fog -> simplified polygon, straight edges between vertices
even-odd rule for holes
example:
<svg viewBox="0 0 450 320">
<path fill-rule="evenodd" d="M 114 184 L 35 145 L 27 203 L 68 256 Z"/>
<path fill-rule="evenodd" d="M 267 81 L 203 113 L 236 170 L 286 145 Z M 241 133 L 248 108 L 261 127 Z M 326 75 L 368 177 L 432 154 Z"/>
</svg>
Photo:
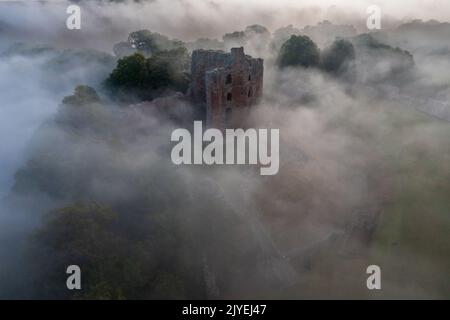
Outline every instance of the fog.
<svg viewBox="0 0 450 320">
<path fill-rule="evenodd" d="M 2 8 L 8 9 L 0 11 L 1 29 L 8 30 L 5 36 L 15 37 L 13 39 L 38 37 L 39 42 L 51 41 L 61 43 L 67 46 L 86 47 L 109 50 L 108 43 L 122 39 L 130 32 L 144 28 L 184 40 L 193 40 L 204 37 L 221 37 L 224 33 L 244 29 L 247 25 L 262 24 L 272 30 L 290 24 L 300 27 L 312 25 L 324 20 L 330 20 L 337 24 L 353 24 L 360 31 L 365 31 L 367 14 L 366 9 L 371 4 L 381 5 L 383 15 L 383 21 L 387 27 L 392 24 L 419 18 L 425 20 L 434 19 L 447 22 L 450 11 L 450 5 L 446 0 L 423 1 L 419 0 L 409 1 L 372 1 L 368 0 L 350 1 L 319 0 L 312 5 L 308 1 L 286 0 L 271 2 L 254 0 L 250 1 L 190 1 L 184 0 L 164 1 L 144 1 L 137 3 L 130 1 L 111 3 L 107 1 L 81 1 L 80 4 L 83 9 L 83 26 L 79 32 L 69 32 L 65 27 L 67 0 L 57 0 L 41 3 L 1 3 Z"/>
<path fill-rule="evenodd" d="M 32 234 L 41 228 L 48 211 L 80 201 L 92 201 L 108 205 L 122 214 L 118 235 L 141 240 L 144 248 L 159 235 L 164 241 L 160 247 L 151 249 L 149 274 L 153 273 L 154 258 L 172 262 L 172 251 L 182 253 L 175 260 L 178 268 L 194 269 L 183 298 L 309 298 L 313 297 L 334 298 L 437 298 L 448 297 L 449 291 L 441 285 L 447 278 L 448 219 L 439 214 L 450 209 L 447 202 L 450 152 L 448 145 L 449 95 L 449 40 L 445 34 L 425 44 L 423 35 L 390 31 L 412 19 L 450 21 L 450 4 L 446 1 L 318 1 L 311 7 L 308 1 L 195 1 L 180 0 L 112 3 L 82 2 L 82 30 L 70 31 L 65 28 L 65 1 L 38 3 L 0 3 L 0 62 L 0 195 L 1 261 L 6 262 L 1 270 L 0 297 L 52 297 L 55 292 L 39 286 L 48 279 L 47 271 L 62 267 L 71 259 L 60 252 L 48 252 L 30 245 Z M 280 129 L 280 173 L 272 177 L 261 177 L 255 167 L 176 167 L 170 161 L 170 132 L 180 126 L 191 126 L 198 109 L 182 96 L 173 96 L 122 108 L 109 100 L 101 83 L 116 65 L 111 48 L 133 31 L 146 29 L 186 41 L 207 37 L 221 39 L 223 34 L 244 29 L 247 25 L 262 24 L 272 31 L 291 24 L 300 29 L 327 20 L 338 25 L 353 25 L 359 34 L 365 32 L 366 7 L 375 2 L 382 7 L 384 28 L 373 36 L 389 45 L 411 51 L 415 66 L 404 72 L 391 72 L 404 63 L 391 51 L 371 55 L 358 45 L 355 81 L 345 81 L 315 69 L 278 69 L 274 64 L 276 54 L 269 47 L 262 49 L 249 42 L 245 51 L 253 55 L 258 51 L 265 59 L 264 98 L 249 118 L 250 125 Z M 80 84 L 92 86 L 99 94 L 103 103 L 79 117 L 84 121 L 81 129 L 73 124 L 72 111 L 60 103 Z M 377 228 L 390 220 L 389 214 L 404 210 L 403 219 L 417 222 L 400 228 L 417 228 L 417 241 L 398 240 L 388 227 Z M 384 295 L 371 294 L 365 287 L 365 268 L 370 264 L 381 264 L 387 274 L 383 281 Z M 164 231 L 153 231 L 155 219 L 168 219 L 183 230 L 172 239 Z M 35 249 L 57 265 L 49 267 L 39 260 L 29 259 Z M 129 226 L 134 220 L 142 222 L 141 229 Z M 444 109 L 436 109 L 435 102 L 444 103 Z M 407 218 L 418 207 L 423 210 Z M 430 220 L 421 226 L 417 219 Z M 139 255 L 132 247 L 130 256 Z M 195 285 L 204 282 L 204 290 Z M 13 47 L 18 41 L 27 44 Z M 156 291 L 150 298 L 160 297 Z"/>
</svg>

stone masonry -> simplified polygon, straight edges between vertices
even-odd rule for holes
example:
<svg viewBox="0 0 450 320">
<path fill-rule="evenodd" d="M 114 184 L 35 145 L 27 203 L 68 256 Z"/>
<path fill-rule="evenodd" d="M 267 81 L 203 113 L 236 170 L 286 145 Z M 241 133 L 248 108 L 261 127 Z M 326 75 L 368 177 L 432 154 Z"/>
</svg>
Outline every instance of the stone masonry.
<svg viewBox="0 0 450 320">
<path fill-rule="evenodd" d="M 263 80 L 263 59 L 253 57 L 244 54 L 244 50 L 241 46 L 240 48 L 232 48 L 230 53 L 226 53 L 222 51 L 208 50 L 195 50 L 192 54 L 192 73 L 191 93 L 193 101 L 206 106 L 206 121 L 207 127 L 220 129 L 240 127 L 250 106 L 257 104 L 262 96 Z"/>
</svg>

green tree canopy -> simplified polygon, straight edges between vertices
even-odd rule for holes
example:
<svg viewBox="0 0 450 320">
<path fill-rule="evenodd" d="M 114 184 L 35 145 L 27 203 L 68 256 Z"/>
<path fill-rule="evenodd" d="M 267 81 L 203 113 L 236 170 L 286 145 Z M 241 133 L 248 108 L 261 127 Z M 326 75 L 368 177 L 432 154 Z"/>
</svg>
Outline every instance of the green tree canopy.
<svg viewBox="0 0 450 320">
<path fill-rule="evenodd" d="M 309 37 L 300 35 L 292 35 L 282 46 L 279 53 L 277 61 L 278 66 L 281 68 L 291 66 L 314 67 L 319 65 L 320 59 L 320 54 L 319 49 L 317 46 Z"/>
<path fill-rule="evenodd" d="M 142 88 L 146 86 L 147 74 L 146 64 L 146 60 L 144 56 L 138 52 L 134 54 L 123 58 L 118 61 L 117 66 L 110 75 L 107 80 L 107 84 L 113 87 L 132 88 Z"/>
<path fill-rule="evenodd" d="M 340 39 L 333 42 L 331 46 L 324 50 L 322 54 L 322 68 L 326 71 L 335 74 L 340 74 L 346 71 L 349 63 L 355 59 L 355 51 L 354 47 L 352 43 L 346 40 Z"/>
<path fill-rule="evenodd" d="M 119 60 L 117 66 L 106 80 L 106 85 L 111 89 L 118 90 L 124 93 L 132 94 L 143 100 L 153 98 L 155 90 L 166 89 L 171 89 L 184 92 L 187 88 L 189 83 L 189 79 L 187 75 L 187 71 L 189 67 L 189 56 L 186 48 L 180 47 L 172 50 L 158 52 L 149 58 L 145 58 L 142 54 L 138 53 L 123 58 Z"/>
<path fill-rule="evenodd" d="M 38 254 L 36 261 L 42 274 L 36 281 L 41 295 L 54 298 L 99 299 L 154 298 L 179 299 L 184 297 L 184 284 L 178 274 L 169 268 L 162 271 L 157 259 L 163 260 L 164 250 L 173 247 L 172 238 L 167 236 L 164 232 L 154 234 L 148 225 L 149 235 L 145 237 L 130 237 L 124 230 L 122 217 L 108 206 L 99 204 L 95 203 L 76 203 L 53 211 L 49 213 L 43 226 L 35 236 L 36 254 Z M 64 286 L 67 275 L 63 271 L 71 264 L 77 264 L 82 270 L 83 285 L 80 291 L 69 291 Z M 173 230 L 169 224 L 167 230 Z"/>
</svg>

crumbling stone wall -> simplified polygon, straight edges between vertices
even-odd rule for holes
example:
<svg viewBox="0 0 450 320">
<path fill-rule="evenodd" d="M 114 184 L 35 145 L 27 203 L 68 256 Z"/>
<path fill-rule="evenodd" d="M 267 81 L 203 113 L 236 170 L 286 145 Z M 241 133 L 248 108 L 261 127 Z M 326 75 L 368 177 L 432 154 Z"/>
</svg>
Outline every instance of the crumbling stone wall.
<svg viewBox="0 0 450 320">
<path fill-rule="evenodd" d="M 230 53 L 226 53 L 222 51 L 204 50 L 195 50 L 192 55 L 192 75 L 191 94 L 194 102 L 206 105 L 206 118 L 207 126 L 221 129 L 237 127 L 241 126 L 243 120 L 250 106 L 257 104 L 262 95 L 263 81 L 263 60 L 258 58 L 253 58 L 244 54 L 244 48 L 232 48 Z"/>
</svg>

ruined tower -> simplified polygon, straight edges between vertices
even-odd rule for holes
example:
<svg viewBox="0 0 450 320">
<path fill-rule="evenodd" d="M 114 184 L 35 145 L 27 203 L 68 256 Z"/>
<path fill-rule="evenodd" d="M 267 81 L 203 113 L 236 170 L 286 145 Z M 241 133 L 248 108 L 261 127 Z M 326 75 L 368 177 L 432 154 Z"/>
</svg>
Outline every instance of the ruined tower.
<svg viewBox="0 0 450 320">
<path fill-rule="evenodd" d="M 244 54 L 244 50 L 241 46 L 240 48 L 232 48 L 230 53 L 226 53 L 222 51 L 206 50 L 194 50 L 192 56 L 192 73 L 191 93 L 193 100 L 197 103 L 203 104 L 206 108 L 206 118 L 207 126 L 222 129 L 229 127 L 231 128 L 240 126 L 250 106 L 257 104 L 262 95 L 263 81 L 263 59 L 257 58 L 253 58 Z"/>
</svg>

